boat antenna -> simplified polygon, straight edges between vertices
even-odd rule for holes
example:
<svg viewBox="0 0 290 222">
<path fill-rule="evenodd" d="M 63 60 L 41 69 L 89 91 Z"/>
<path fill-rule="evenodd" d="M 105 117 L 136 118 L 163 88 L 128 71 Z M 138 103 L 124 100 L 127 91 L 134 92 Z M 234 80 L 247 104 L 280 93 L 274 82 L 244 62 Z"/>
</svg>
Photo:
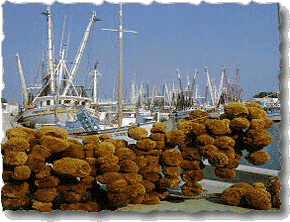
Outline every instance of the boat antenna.
<svg viewBox="0 0 290 222">
<path fill-rule="evenodd" d="M 137 33 L 137 31 L 128 31 L 123 29 L 122 24 L 122 4 L 120 4 L 119 17 L 119 28 L 118 30 L 114 29 L 102 29 L 100 30 L 109 31 L 118 32 L 119 34 L 119 73 L 118 80 L 119 78 L 118 85 L 118 109 L 117 114 L 118 118 L 118 122 L 119 128 L 122 124 L 122 85 L 122 49 L 123 45 L 122 43 L 123 37 L 123 33 L 126 32 Z"/>
</svg>

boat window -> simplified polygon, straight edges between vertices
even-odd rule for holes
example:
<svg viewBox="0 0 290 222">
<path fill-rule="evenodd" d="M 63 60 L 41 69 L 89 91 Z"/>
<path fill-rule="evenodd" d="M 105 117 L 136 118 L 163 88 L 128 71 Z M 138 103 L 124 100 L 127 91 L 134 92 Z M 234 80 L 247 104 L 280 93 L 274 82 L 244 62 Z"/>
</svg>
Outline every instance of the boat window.
<svg viewBox="0 0 290 222">
<path fill-rule="evenodd" d="M 85 105 L 87 103 L 84 101 L 83 100 L 82 105 Z"/>
<path fill-rule="evenodd" d="M 40 102 L 40 107 L 44 106 L 43 105 L 43 102 L 41 100 Z"/>
<path fill-rule="evenodd" d="M 46 101 L 46 105 L 50 105 L 50 102 L 52 101 L 48 100 Z"/>
<path fill-rule="evenodd" d="M 70 100 L 64 100 L 65 105 L 66 104 L 69 104 L 70 102 Z"/>
<path fill-rule="evenodd" d="M 59 100 L 59 104 L 61 104 L 61 100 Z"/>
</svg>

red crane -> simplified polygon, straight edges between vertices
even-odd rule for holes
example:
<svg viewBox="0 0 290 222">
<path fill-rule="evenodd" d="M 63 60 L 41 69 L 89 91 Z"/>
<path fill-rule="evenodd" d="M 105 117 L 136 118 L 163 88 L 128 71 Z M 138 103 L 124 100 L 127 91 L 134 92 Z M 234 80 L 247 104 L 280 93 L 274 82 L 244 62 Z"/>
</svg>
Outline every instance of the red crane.
<svg viewBox="0 0 290 222">
<path fill-rule="evenodd" d="M 228 78 L 226 74 L 226 70 L 224 67 L 224 74 L 226 82 L 227 88 L 227 92 L 228 96 L 232 97 L 231 96 L 231 89 L 230 84 Z"/>
<path fill-rule="evenodd" d="M 235 100 L 237 103 L 238 99 L 238 65 L 236 68 L 236 73 L 235 88 Z"/>
</svg>

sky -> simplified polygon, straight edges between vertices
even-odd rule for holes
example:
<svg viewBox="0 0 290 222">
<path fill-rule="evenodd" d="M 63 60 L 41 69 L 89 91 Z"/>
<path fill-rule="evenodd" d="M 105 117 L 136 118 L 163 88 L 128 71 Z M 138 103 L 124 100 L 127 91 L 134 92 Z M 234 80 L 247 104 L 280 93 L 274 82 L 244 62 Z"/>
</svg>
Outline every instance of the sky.
<svg viewBox="0 0 290 222">
<path fill-rule="evenodd" d="M 148 5 L 129 3 L 123 4 L 123 29 L 128 30 L 134 30 L 138 33 L 124 33 L 123 46 L 123 95 L 129 96 L 130 88 L 133 81 L 138 85 L 143 82 L 148 82 L 151 90 L 154 85 L 161 90 L 164 80 L 170 90 L 174 81 L 178 85 L 176 68 L 179 69 L 182 83 L 185 88 L 188 77 L 191 84 L 196 69 L 200 72 L 197 78 L 198 94 L 204 97 L 206 82 L 205 67 L 207 67 L 214 84 L 218 90 L 222 69 L 225 65 L 230 83 L 235 85 L 235 77 L 236 67 L 239 67 L 239 87 L 243 89 L 242 99 L 247 100 L 262 91 L 275 92 L 279 91 L 279 82 L 278 78 L 280 54 L 279 50 L 278 7 L 276 3 L 260 4 L 252 2 L 246 5 L 234 3 L 216 4 L 210 4 L 203 2 L 198 5 L 185 3 L 167 4 L 159 4 L 155 2 Z M 98 91 L 102 99 L 116 98 L 118 74 L 118 33 L 100 30 L 104 28 L 119 29 L 119 5 L 105 2 L 99 5 L 85 3 L 71 4 L 62 4 L 55 2 L 51 7 L 53 29 L 54 57 L 58 60 L 65 16 L 65 29 L 63 42 L 68 43 L 67 59 L 69 68 L 73 61 L 91 16 L 91 11 L 96 11 L 97 17 L 102 20 L 93 26 L 79 67 L 74 82 L 92 88 L 92 77 L 89 73 L 93 70 L 94 60 L 98 60 L 98 70 L 103 75 L 98 77 Z M 34 3 L 16 4 L 6 2 L 2 4 L 3 14 L 3 29 L 4 39 L 2 43 L 3 73 L 3 81 L 5 85 L 1 95 L 11 103 L 21 103 L 22 99 L 20 79 L 15 54 L 19 53 L 27 87 L 41 82 L 41 62 L 46 60 L 47 36 L 47 28 L 46 17 L 41 13 L 46 11 L 47 5 Z"/>
</svg>

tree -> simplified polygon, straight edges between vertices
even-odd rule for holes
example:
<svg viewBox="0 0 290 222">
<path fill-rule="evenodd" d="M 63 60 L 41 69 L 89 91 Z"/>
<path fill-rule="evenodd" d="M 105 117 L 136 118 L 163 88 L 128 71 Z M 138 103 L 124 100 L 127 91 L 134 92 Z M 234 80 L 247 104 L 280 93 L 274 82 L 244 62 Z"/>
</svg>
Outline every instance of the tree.
<svg viewBox="0 0 290 222">
<path fill-rule="evenodd" d="M 1 103 L 8 103 L 8 101 L 5 97 L 1 97 Z"/>
</svg>

